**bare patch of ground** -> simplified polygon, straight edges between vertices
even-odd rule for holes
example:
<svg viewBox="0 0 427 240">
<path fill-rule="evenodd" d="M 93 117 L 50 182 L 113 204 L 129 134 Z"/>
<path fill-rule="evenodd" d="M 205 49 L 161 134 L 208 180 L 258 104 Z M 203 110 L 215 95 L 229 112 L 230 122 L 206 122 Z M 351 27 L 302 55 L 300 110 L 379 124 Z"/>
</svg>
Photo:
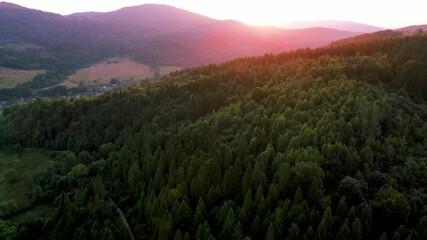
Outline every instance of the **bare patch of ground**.
<svg viewBox="0 0 427 240">
<path fill-rule="evenodd" d="M 11 88 L 12 88 L 20 84 L 30 80 L 35 76 L 38 74 L 41 74 L 45 72 L 44 70 L 21 70 L 6 68 L 0 68 L 0 89 Z"/>
<path fill-rule="evenodd" d="M 81 83 L 87 86 L 102 85 L 110 85 L 111 79 L 115 79 L 121 82 L 133 82 L 148 78 L 153 77 L 153 74 L 149 66 L 133 61 L 127 58 L 110 58 L 101 63 L 95 64 L 87 68 L 80 69 L 74 74 L 68 77 L 65 81 L 60 84 L 61 86 L 65 86 L 69 88 L 76 87 Z"/>
</svg>

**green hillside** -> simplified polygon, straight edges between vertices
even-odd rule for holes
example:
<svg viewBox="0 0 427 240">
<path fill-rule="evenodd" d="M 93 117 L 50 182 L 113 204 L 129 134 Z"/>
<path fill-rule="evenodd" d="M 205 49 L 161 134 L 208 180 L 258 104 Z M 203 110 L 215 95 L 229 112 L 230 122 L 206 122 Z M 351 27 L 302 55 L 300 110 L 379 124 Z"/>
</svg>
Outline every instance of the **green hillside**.
<svg viewBox="0 0 427 240">
<path fill-rule="evenodd" d="M 44 154 L 38 152 L 26 151 L 18 154 L 14 154 L 7 152 L 0 152 L 0 239 L 14 239 L 18 230 L 17 226 L 20 225 L 21 239 L 26 231 L 28 237 L 32 231 L 41 232 L 44 222 L 38 217 L 43 216 L 53 216 L 53 205 L 49 203 L 52 198 L 53 192 L 48 190 L 44 192 L 38 183 L 42 178 L 43 175 L 54 169 L 56 164 L 60 167 L 60 163 L 56 162 Z"/>
<path fill-rule="evenodd" d="M 427 239 L 427 113 L 426 96 L 427 36 L 416 36 L 405 38 L 381 40 L 344 46 L 302 50 L 263 57 L 239 59 L 218 65 L 211 65 L 184 70 L 141 87 L 108 93 L 96 99 L 37 101 L 4 109 L 0 128 L 1 144 L 4 149 L 37 148 L 53 151 L 70 151 L 56 155 L 65 166 L 37 181 L 43 192 L 51 192 L 52 214 L 39 217 L 44 229 L 32 234 L 32 239 L 126 239 L 128 233 L 116 212 L 116 206 L 123 212 L 135 237 L 143 239 Z M 25 222 L 2 220 L 0 227 L 7 226 L 12 239 L 26 239 Z"/>
</svg>

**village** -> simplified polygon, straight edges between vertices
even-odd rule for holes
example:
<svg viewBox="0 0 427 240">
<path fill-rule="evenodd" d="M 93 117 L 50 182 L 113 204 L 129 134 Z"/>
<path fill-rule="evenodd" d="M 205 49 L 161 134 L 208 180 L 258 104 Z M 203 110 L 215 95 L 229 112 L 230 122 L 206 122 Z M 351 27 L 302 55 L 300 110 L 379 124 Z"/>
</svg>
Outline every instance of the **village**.
<svg viewBox="0 0 427 240">
<path fill-rule="evenodd" d="M 121 84 L 114 83 L 110 85 L 97 86 L 96 88 L 86 89 L 77 93 L 71 93 L 70 91 L 69 95 L 61 95 L 47 96 L 25 97 L 21 97 L 17 99 L 10 100 L 0 101 L 0 111 L 9 106 L 11 106 L 17 104 L 27 104 L 32 102 L 39 98 L 44 99 L 55 99 L 74 100 L 79 99 L 83 97 L 91 98 L 103 95 L 107 92 L 115 90 L 122 88 Z"/>
</svg>

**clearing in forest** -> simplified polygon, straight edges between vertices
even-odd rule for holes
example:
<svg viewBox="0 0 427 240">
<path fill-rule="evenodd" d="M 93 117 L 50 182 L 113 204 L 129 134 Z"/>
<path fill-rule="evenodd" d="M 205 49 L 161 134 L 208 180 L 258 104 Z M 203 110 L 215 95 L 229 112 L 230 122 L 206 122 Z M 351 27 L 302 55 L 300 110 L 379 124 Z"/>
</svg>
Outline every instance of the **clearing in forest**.
<svg viewBox="0 0 427 240">
<path fill-rule="evenodd" d="M 153 74 L 149 66 L 133 61 L 128 58 L 110 58 L 101 63 L 95 64 L 87 68 L 80 69 L 74 74 L 68 77 L 65 81 L 60 84 L 61 86 L 65 86 L 69 88 L 76 87 L 81 83 L 87 86 L 106 85 L 111 85 L 111 79 L 115 79 L 122 83 L 130 84 L 147 78 L 153 77 Z"/>
<path fill-rule="evenodd" d="M 43 154 L 36 152 L 29 152 L 18 154 L 13 154 L 4 152 L 0 152 L 0 206 L 10 201 L 14 201 L 19 206 L 25 205 L 30 202 L 33 188 L 33 178 L 38 175 L 46 171 L 56 163 L 51 159 Z"/>
<path fill-rule="evenodd" d="M 0 68 L 0 89 L 12 88 L 20 84 L 30 80 L 35 76 L 38 74 L 42 74 L 46 71 L 42 70 L 20 70 L 8 68 Z"/>
</svg>

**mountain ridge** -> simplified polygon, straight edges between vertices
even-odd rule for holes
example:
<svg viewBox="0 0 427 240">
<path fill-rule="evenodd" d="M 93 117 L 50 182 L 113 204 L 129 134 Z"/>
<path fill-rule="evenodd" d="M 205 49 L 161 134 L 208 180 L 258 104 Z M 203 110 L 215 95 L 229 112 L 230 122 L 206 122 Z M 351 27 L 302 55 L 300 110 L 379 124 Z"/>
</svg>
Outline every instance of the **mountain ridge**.
<svg viewBox="0 0 427 240">
<path fill-rule="evenodd" d="M 269 28 L 254 27 L 235 21 L 225 21 L 217 20 L 185 10 L 163 4 L 146 4 L 137 6 L 123 8 L 116 11 L 103 13 L 84 13 L 64 16 L 23 8 L 18 11 L 4 9 L 0 19 L 2 26 L 0 30 L 5 33 L 0 36 L 0 42 L 16 41 L 30 44 L 34 43 L 53 49 L 64 44 L 82 51 L 96 52 L 92 56 L 114 57 L 119 53 L 126 54 L 141 62 L 152 66 L 169 65 L 184 67 L 225 61 L 238 57 L 275 53 L 303 47 L 317 47 L 338 39 L 353 36 L 357 33 L 328 29 L 285 30 L 273 27 Z"/>
<path fill-rule="evenodd" d="M 373 40 L 383 39 L 390 38 L 398 38 L 408 36 L 412 36 L 418 34 L 423 34 L 423 32 L 427 31 L 427 25 L 411 25 L 413 26 L 409 26 L 392 30 L 390 29 L 371 33 L 367 33 L 355 36 L 348 38 L 340 39 L 331 43 L 330 45 L 338 46 L 339 45 L 345 45 L 350 43 L 365 42 Z"/>
<path fill-rule="evenodd" d="M 300 29 L 316 27 L 322 27 L 335 29 L 339 30 L 356 32 L 363 33 L 369 33 L 384 30 L 386 29 L 381 27 L 350 21 L 328 20 L 318 20 L 316 21 L 293 22 L 281 25 L 281 27 L 285 28 L 286 29 Z"/>
</svg>

